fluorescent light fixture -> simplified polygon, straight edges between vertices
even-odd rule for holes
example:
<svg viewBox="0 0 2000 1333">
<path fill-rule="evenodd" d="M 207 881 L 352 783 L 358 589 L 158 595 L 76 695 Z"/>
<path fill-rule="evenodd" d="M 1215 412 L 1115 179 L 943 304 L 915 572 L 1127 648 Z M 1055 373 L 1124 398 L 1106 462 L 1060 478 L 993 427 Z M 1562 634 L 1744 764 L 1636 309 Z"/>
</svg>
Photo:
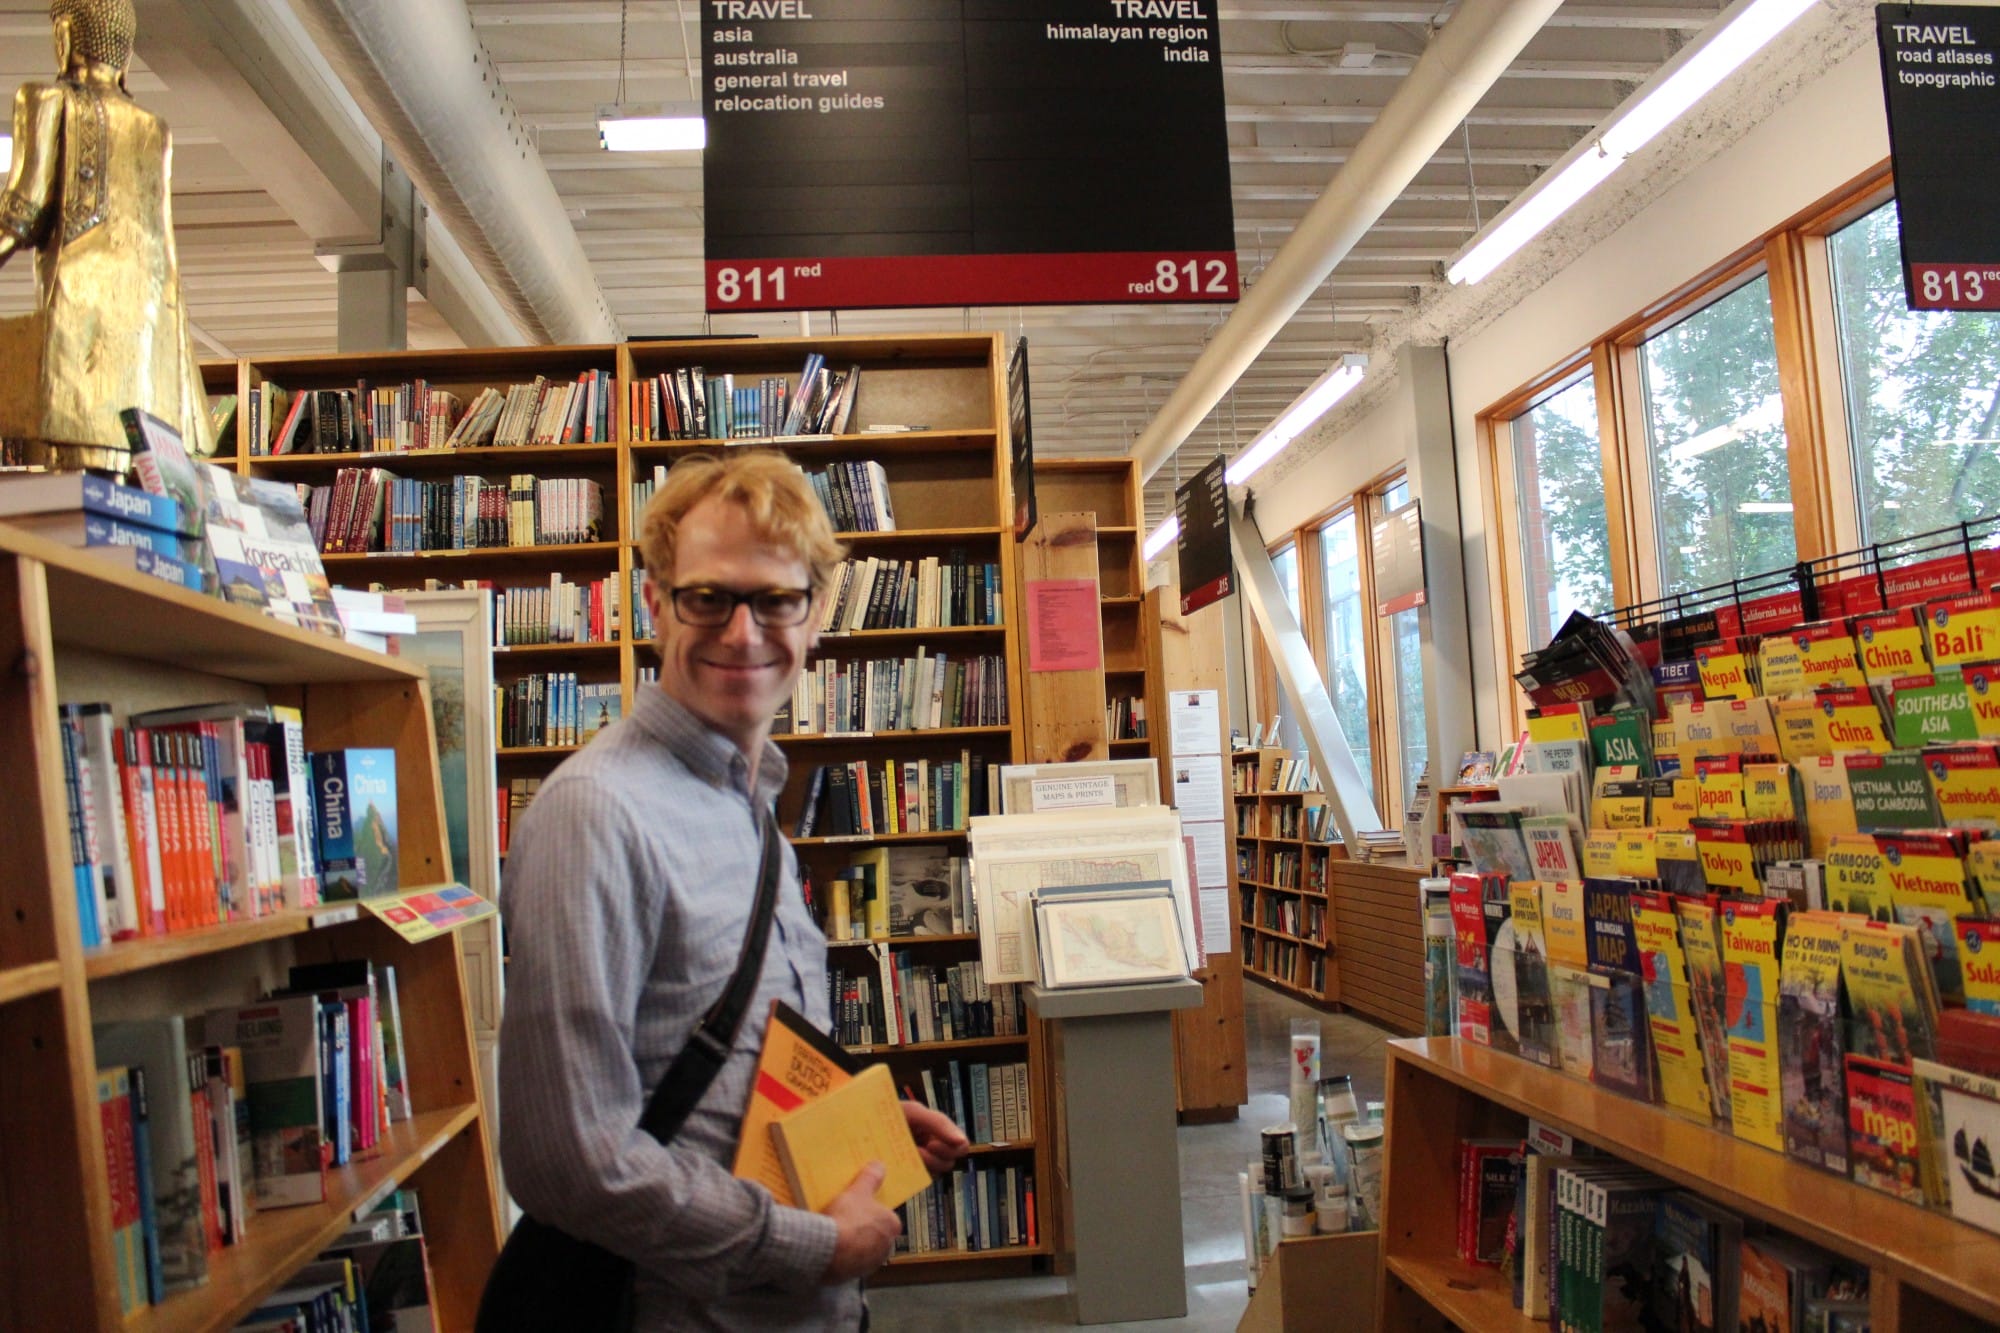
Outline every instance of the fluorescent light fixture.
<svg viewBox="0 0 2000 1333">
<path fill-rule="evenodd" d="M 1794 505 L 1790 502 L 1753 502 L 1741 502 L 1737 507 L 1737 512 L 1745 514 L 1791 514 L 1794 510 Z"/>
<path fill-rule="evenodd" d="M 1672 456 L 1682 461 L 1686 461 L 1715 449 L 1743 440 L 1748 432 L 1772 429 L 1782 424 L 1783 403 L 1779 395 L 1770 393 L 1737 419 L 1687 438 L 1668 450 Z"/>
<path fill-rule="evenodd" d="M 1180 529 L 1177 515 L 1170 515 L 1161 522 L 1147 538 L 1143 546 L 1143 558 L 1147 561 L 1153 560 L 1178 538 Z"/>
<path fill-rule="evenodd" d="M 1636 99 L 1623 106 L 1595 140 L 1578 144 L 1567 157 L 1514 201 L 1447 271 L 1452 283 L 1478 283 L 1684 113 L 1815 4 L 1815 0 L 1740 0 L 1711 28 L 1654 73 Z"/>
<path fill-rule="evenodd" d="M 1225 471 L 1225 480 L 1232 485 L 1240 485 L 1321 417 L 1361 381 L 1364 372 L 1358 356 L 1331 368 L 1318 379 L 1256 438 L 1248 449 L 1229 464 Z"/>
<path fill-rule="evenodd" d="M 650 152 L 700 150 L 706 145 L 706 128 L 700 104 L 690 102 L 647 105 L 599 106 L 597 121 L 602 146 L 609 152 Z"/>
</svg>

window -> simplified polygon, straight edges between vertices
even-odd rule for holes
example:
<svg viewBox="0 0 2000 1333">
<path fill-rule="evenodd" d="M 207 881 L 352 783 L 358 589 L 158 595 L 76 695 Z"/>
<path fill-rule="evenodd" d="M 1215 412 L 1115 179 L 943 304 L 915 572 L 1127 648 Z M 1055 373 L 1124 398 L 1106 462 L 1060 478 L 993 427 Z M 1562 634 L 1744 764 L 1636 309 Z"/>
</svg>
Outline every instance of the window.
<svg viewBox="0 0 2000 1333">
<path fill-rule="evenodd" d="M 1665 593 L 1703 587 L 1790 564 L 1798 558 L 1768 277 L 1761 276 L 1643 342 L 1640 355 L 1660 587 Z"/>
<path fill-rule="evenodd" d="M 1510 421 L 1528 646 L 1544 646 L 1571 612 L 1600 613 L 1613 608 L 1610 551 L 1594 376 L 1586 374 Z"/>
<path fill-rule="evenodd" d="M 1296 544 L 1288 544 L 1271 555 L 1273 569 L 1295 621 L 1303 624 L 1300 601 L 1298 552 Z M 1304 750 L 1304 735 L 1297 723 L 1289 693 L 1279 686 L 1275 689 L 1274 709 L 1278 722 L 1276 733 L 1266 739 L 1265 744 L 1296 752 Z"/>
<path fill-rule="evenodd" d="M 1363 780 L 1374 786 L 1373 743 L 1368 706 L 1367 642 L 1365 638 L 1357 515 L 1351 506 L 1319 528 L 1322 602 L 1321 610 L 1325 647 L 1321 666 L 1332 705 Z"/>
<path fill-rule="evenodd" d="M 1829 236 L 1827 243 L 1862 543 L 1885 542 L 2000 511 L 2000 317 L 1973 312 L 1912 312 L 1907 308 L 1900 260 L 1898 214 L 1892 201 Z"/>
<path fill-rule="evenodd" d="M 1423 607 L 1416 607 L 1385 618 L 1379 627 L 1386 640 L 1386 669 L 1396 697 L 1394 744 L 1399 782 L 1394 803 L 1385 803 L 1392 820 L 1409 804 L 1428 755 L 1428 730 L 1421 645 Z M 1399 478 L 1380 489 L 1372 512 L 1377 520 L 1409 504 L 1413 497 L 1406 479 Z"/>
</svg>

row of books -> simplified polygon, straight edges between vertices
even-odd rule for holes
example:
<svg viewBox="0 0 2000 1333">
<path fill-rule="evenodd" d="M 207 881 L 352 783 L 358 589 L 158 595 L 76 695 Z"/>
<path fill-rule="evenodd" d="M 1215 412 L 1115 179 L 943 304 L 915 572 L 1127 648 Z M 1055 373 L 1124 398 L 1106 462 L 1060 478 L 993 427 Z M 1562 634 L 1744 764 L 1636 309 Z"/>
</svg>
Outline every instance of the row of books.
<svg viewBox="0 0 2000 1333">
<path fill-rule="evenodd" d="M 504 858 L 508 851 L 512 823 L 526 810 L 538 793 L 541 781 L 540 777 L 513 777 L 497 791 L 497 854 Z"/>
<path fill-rule="evenodd" d="M 958 759 L 872 760 L 817 766 L 808 781 L 794 828 L 794 837 L 843 837 L 964 830 L 972 817 L 989 813 L 993 806 L 992 784 L 996 779 L 997 765 L 989 765 L 985 755 L 962 750 Z"/>
<path fill-rule="evenodd" d="M 895 1244 L 898 1254 L 924 1254 L 952 1251 L 982 1252 L 1012 1247 L 1032 1247 L 1039 1243 L 1033 1170 L 1018 1166 L 960 1165 L 897 1209 L 904 1231 Z"/>
<path fill-rule="evenodd" d="M 1324 945 L 1326 938 L 1326 907 L 1324 903 L 1304 902 L 1298 899 L 1279 897 L 1265 897 L 1262 923 L 1265 927 L 1308 942 Z"/>
<path fill-rule="evenodd" d="M 244 1240 L 256 1211 L 324 1202 L 326 1171 L 374 1152 L 389 1124 L 411 1117 L 396 974 L 364 960 L 293 966 L 285 987 L 250 1005 L 218 1009 L 197 1020 L 175 1015 L 97 1024 L 93 1031 L 121 1306 L 128 1312 L 206 1283 L 210 1255 Z"/>
<path fill-rule="evenodd" d="M 883 532 L 897 530 L 887 473 L 879 462 L 871 460 L 834 462 L 823 468 L 807 468 L 803 471 L 837 532 Z"/>
<path fill-rule="evenodd" d="M 0 519 L 70 546 L 79 546 L 128 563 L 138 571 L 194 591 L 204 591 L 196 523 L 171 497 L 152 494 L 96 473 L 15 473 L 0 475 Z"/>
<path fill-rule="evenodd" d="M 237 1333 L 347 1333 L 351 1331 L 435 1327 L 429 1259 L 421 1229 L 415 1191 L 396 1190 L 337 1237 L 316 1259 L 291 1275 L 280 1289 L 271 1293 L 236 1327 Z"/>
<path fill-rule="evenodd" d="M 576 672 L 531 673 L 494 688 L 494 711 L 497 744 L 502 748 L 575 746 L 585 744 L 622 716 L 622 690 L 619 682 L 580 682 Z"/>
<path fill-rule="evenodd" d="M 921 1091 L 921 1102 L 950 1117 L 975 1145 L 1002 1145 L 1033 1142 L 1035 1134 L 1032 1110 L 1033 1099 L 1027 1063 L 990 1064 L 952 1059 L 934 1068 L 926 1066 L 919 1072 L 917 1084 L 911 1091 Z"/>
<path fill-rule="evenodd" d="M 996 625 L 1004 621 L 998 563 L 967 561 L 959 552 L 946 559 L 935 557 L 904 560 L 871 557 L 843 562 L 822 595 L 818 625 L 823 634 L 861 630 Z"/>
<path fill-rule="evenodd" d="M 636 440 L 717 439 L 834 434 L 847 430 L 860 384 L 860 366 L 853 366 L 844 374 L 832 373 L 819 353 L 807 357 L 796 385 L 782 377 L 764 376 L 756 387 L 738 387 L 733 374 L 710 376 L 698 365 L 660 372 L 632 383 L 628 408 Z"/>
<path fill-rule="evenodd" d="M 371 388 L 364 378 L 352 388 L 288 391 L 267 380 L 250 395 L 248 414 L 250 455 L 254 457 L 610 442 L 616 436 L 612 414 L 614 375 L 606 370 L 581 371 L 574 381 L 543 376 L 504 389 L 484 387 L 467 407 L 457 394 L 418 380 Z"/>
<path fill-rule="evenodd" d="M 824 734 L 1006 725 L 1009 721 L 1005 658 L 998 654 L 982 654 L 960 659 L 919 646 L 912 657 L 865 659 L 821 659 L 800 675 L 786 711 L 779 713 L 773 734 Z"/>
<path fill-rule="evenodd" d="M 505 483 L 469 474 L 433 481 L 397 477 L 383 468 L 340 468 L 332 484 L 298 487 L 317 549 L 329 553 L 459 550 L 590 543 L 604 539 L 604 516 L 601 484 L 587 479 L 539 477 L 514 473 Z"/>
<path fill-rule="evenodd" d="M 1567 1134 L 1532 1120 L 1524 1137 L 1460 1140 L 1457 1252 L 1467 1263 L 1504 1268 L 1511 1276 L 1514 1304 L 1525 1315 L 1577 1333 L 1609 1333 L 1645 1329 L 1710 1333 L 1753 1329 L 1765 1333 L 1861 1333 L 1870 1327 L 1868 1269 L 1730 1211 L 1616 1158 L 1599 1155 Z"/>
<path fill-rule="evenodd" d="M 869 847 L 829 880 L 823 924 L 831 942 L 966 934 L 973 920 L 969 861 L 940 844 Z"/>
<path fill-rule="evenodd" d="M 1017 983 L 987 983 L 977 960 L 936 966 L 917 963 L 908 953 L 872 947 L 870 963 L 857 966 L 843 959 L 828 968 L 828 989 L 835 1039 L 845 1046 L 901 1046 L 915 1043 L 1018 1036 L 1025 1031 L 1026 1013 Z"/>
<path fill-rule="evenodd" d="M 1147 721 L 1145 699 L 1141 696 L 1124 695 L 1111 697 L 1106 704 L 1106 730 L 1109 739 L 1118 740 L 1146 739 L 1147 735 Z"/>
<path fill-rule="evenodd" d="M 553 573 L 547 586 L 493 588 L 491 645 L 495 648 L 547 644 L 613 643 L 619 639 L 620 605 L 617 576 L 611 575 L 581 583 L 568 581 L 559 573 Z"/>
<path fill-rule="evenodd" d="M 1301 874 L 1303 858 L 1298 850 L 1283 849 L 1270 851 L 1265 854 L 1258 875 L 1252 877 L 1266 887 L 1295 893 L 1301 889 Z"/>
<path fill-rule="evenodd" d="M 665 464 L 655 464 L 649 476 L 635 476 L 630 489 L 630 512 L 633 516 L 634 536 L 638 533 L 642 516 L 653 497 L 664 483 L 669 467 Z"/>
<path fill-rule="evenodd" d="M 302 717 L 292 708 L 218 704 L 133 714 L 119 727 L 109 703 L 87 702 L 60 706 L 68 821 L 79 918 L 86 947 L 388 892 L 396 883 L 395 754 L 386 750 L 305 751 Z"/>
</svg>

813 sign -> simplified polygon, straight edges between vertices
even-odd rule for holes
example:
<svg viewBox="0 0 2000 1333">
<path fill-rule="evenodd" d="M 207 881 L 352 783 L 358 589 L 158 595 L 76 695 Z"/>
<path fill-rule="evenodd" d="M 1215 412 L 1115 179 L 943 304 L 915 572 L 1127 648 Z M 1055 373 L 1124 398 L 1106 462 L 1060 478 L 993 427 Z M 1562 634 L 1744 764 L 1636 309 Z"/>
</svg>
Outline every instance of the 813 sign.
<svg viewBox="0 0 2000 1333">
<path fill-rule="evenodd" d="M 1912 309 L 1947 310 L 2000 310 L 2000 267 L 1927 263 L 1909 264 L 1909 304 Z"/>
</svg>

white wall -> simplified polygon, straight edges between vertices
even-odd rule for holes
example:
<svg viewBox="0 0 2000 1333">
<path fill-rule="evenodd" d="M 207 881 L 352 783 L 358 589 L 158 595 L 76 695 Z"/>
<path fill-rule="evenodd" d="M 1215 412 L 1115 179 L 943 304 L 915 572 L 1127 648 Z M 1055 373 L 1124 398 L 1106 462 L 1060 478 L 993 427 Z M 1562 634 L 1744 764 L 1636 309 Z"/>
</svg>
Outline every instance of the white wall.
<svg viewBox="0 0 2000 1333">
<path fill-rule="evenodd" d="M 1856 45 L 1848 36 L 1845 53 L 1829 66 L 1797 78 L 1797 89 L 1736 141 L 1688 172 L 1597 243 L 1568 257 L 1559 222 L 1539 253 L 1525 252 L 1509 265 L 1524 293 L 1512 306 L 1461 336 L 1447 324 L 1466 569 L 1466 595 L 1473 618 L 1472 669 L 1479 741 L 1492 749 L 1501 744 L 1502 690 L 1514 687 L 1497 676 L 1495 630 L 1488 615 L 1492 584 L 1484 553 L 1488 524 L 1476 435 L 1476 415 L 1580 352 L 1604 333 L 1882 161 L 1888 152 L 1878 60 L 1872 41 Z M 1362 414 L 1344 413 L 1252 479 L 1261 530 L 1271 535 L 1308 518 L 1409 456 L 1416 432 L 1407 395 L 1388 382 L 1391 366 L 1378 357 L 1372 362 Z M 1656 165 L 1636 160 L 1624 170 L 1671 178 L 1673 145 L 1665 145 Z M 1646 189 L 1646 174 L 1625 185 L 1628 195 Z M 1522 281 L 1521 271 L 1538 269 L 1547 276 Z M 1443 501 L 1427 494 L 1426 507 Z"/>
</svg>

